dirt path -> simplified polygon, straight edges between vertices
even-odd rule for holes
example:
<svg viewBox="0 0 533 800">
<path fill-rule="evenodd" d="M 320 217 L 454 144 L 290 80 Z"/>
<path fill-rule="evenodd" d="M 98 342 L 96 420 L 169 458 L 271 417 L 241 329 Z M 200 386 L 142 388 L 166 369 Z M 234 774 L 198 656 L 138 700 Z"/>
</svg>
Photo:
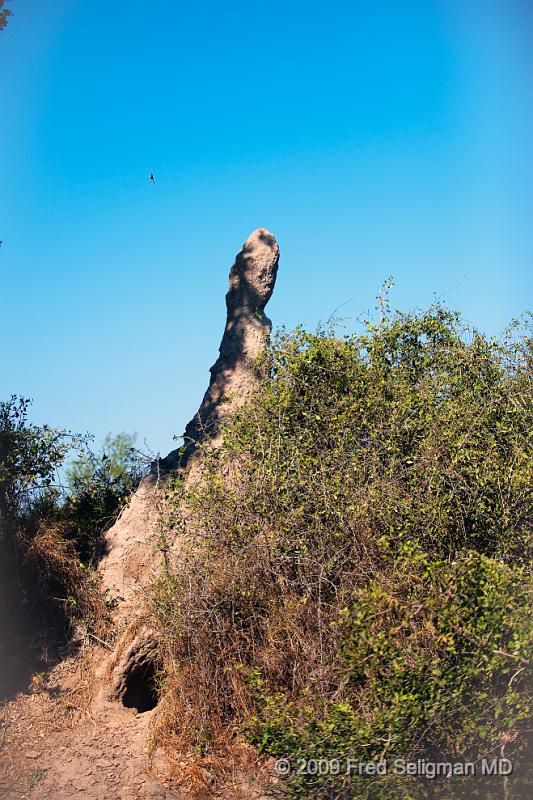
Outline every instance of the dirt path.
<svg viewBox="0 0 533 800">
<path fill-rule="evenodd" d="M 14 800 L 65 800 L 77 796 L 93 800 L 169 800 L 191 796 L 188 791 L 171 786 L 171 781 L 160 771 L 148 752 L 149 728 L 153 712 L 138 714 L 117 704 L 101 700 L 86 708 L 83 681 L 76 688 L 67 688 L 80 678 L 80 664 L 64 662 L 52 672 L 46 681 L 36 682 L 32 694 L 19 695 L 2 709 L 0 733 L 0 796 Z"/>
<path fill-rule="evenodd" d="M 100 654 L 98 648 L 93 648 L 90 656 L 66 658 L 47 674 L 35 677 L 29 693 L 17 695 L 14 699 L 0 707 L 0 798 L 7 800 L 70 800 L 77 797 L 93 800 L 241 800 L 269 800 L 259 785 L 250 776 L 258 771 L 249 763 L 250 770 L 228 769 L 215 758 L 212 763 L 176 753 L 173 758 L 150 748 L 151 729 L 157 709 L 141 713 L 106 699 L 95 676 Z"/>
</svg>

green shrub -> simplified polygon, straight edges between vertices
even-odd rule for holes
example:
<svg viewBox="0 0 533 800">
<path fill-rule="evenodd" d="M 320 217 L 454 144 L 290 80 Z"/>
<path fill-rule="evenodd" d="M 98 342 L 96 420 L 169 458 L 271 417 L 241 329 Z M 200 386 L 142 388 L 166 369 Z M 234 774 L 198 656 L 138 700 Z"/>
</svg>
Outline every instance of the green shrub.
<svg viewBox="0 0 533 800">
<path fill-rule="evenodd" d="M 243 732 L 266 754 L 287 757 L 318 754 L 369 757 L 385 751 L 396 754 L 483 754 L 497 746 L 518 755 L 523 747 L 528 636 L 524 585 L 530 525 L 530 339 L 517 331 L 497 342 L 463 327 L 459 316 L 437 306 L 422 314 L 387 316 L 360 335 L 339 337 L 331 331 L 280 333 L 264 366 L 270 372 L 251 402 L 225 421 L 223 447 L 204 446 L 202 477 L 192 485 L 179 479 L 169 493 L 165 526 L 187 534 L 178 563 L 170 564 L 153 598 L 161 630 L 170 691 L 182 716 L 174 724 L 183 738 L 196 742 L 216 741 L 221 729 Z M 293 778 L 285 784 L 288 797 L 368 796 L 397 798 L 425 788 L 400 789 L 388 780 L 373 783 L 370 795 L 358 779 L 350 784 Z"/>
<path fill-rule="evenodd" d="M 261 751 L 291 760 L 295 772 L 300 758 L 346 763 L 349 758 L 387 763 L 387 774 L 373 785 L 368 776 L 335 779 L 297 774 L 288 781 L 287 796 L 297 798 L 322 797 L 343 783 L 353 797 L 463 797 L 500 798 L 502 789 L 494 778 L 479 779 L 481 758 L 494 754 L 515 760 L 517 786 L 524 788 L 525 745 L 532 711 L 530 692 L 533 636 L 529 619 L 530 607 L 526 574 L 475 552 L 466 552 L 451 564 L 429 561 L 422 553 L 398 563 L 393 573 L 384 574 L 356 593 L 350 606 L 340 610 L 336 631 L 340 657 L 339 672 L 343 677 L 342 701 L 327 699 L 319 709 L 300 706 L 300 698 L 290 701 L 286 695 L 271 695 L 260 680 L 251 681 L 259 713 L 247 723 L 249 737 Z M 457 761 L 478 764 L 476 777 L 439 782 L 429 790 L 427 778 L 411 786 L 394 774 L 395 759 L 435 762 Z"/>
<path fill-rule="evenodd" d="M 68 490 L 60 512 L 69 539 L 75 542 L 76 548 L 82 561 L 95 565 L 99 558 L 104 533 L 114 522 L 147 471 L 148 461 L 135 447 L 135 436 L 124 433 L 113 436 L 107 435 L 99 452 L 94 453 L 86 446 L 66 469 L 67 485 Z"/>
<path fill-rule="evenodd" d="M 105 599 L 100 592 L 96 568 L 104 533 L 114 521 L 143 474 L 144 461 L 133 447 L 133 438 L 124 434 L 106 439 L 101 453 L 95 455 L 88 449 L 88 438 L 72 434 L 68 431 L 32 424 L 28 418 L 30 400 L 13 396 L 0 404 L 0 647 L 6 653 L 2 660 L 7 674 L 1 683 L 17 683 L 20 662 L 32 664 L 37 649 L 54 650 L 54 640 L 68 638 L 73 622 L 82 623 L 91 631 L 102 634 L 107 625 L 109 614 Z M 61 485 L 65 472 L 69 483 L 67 492 Z M 65 461 L 73 456 L 70 467 L 65 469 Z"/>
<path fill-rule="evenodd" d="M 29 400 L 13 396 L 8 401 L 0 402 L 0 651 L 0 691 L 2 695 L 23 688 L 28 676 L 24 671 L 38 665 L 40 648 L 53 649 L 53 637 L 62 636 L 74 606 L 66 599 L 74 592 L 81 602 L 75 602 L 76 612 L 91 605 L 94 594 L 81 571 L 75 549 L 65 541 L 55 522 L 60 493 L 56 485 L 57 473 L 68 453 L 82 444 L 82 440 L 66 431 L 32 424 L 28 419 Z M 64 602 L 52 601 L 58 595 Z"/>
</svg>

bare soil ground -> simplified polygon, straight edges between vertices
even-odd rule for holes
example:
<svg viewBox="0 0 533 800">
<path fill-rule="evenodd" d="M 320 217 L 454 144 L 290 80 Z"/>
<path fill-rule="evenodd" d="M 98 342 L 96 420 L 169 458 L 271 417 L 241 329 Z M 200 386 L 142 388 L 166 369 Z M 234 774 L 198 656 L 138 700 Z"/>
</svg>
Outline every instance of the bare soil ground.
<svg viewBox="0 0 533 800">
<path fill-rule="evenodd" d="M 77 796 L 97 800 L 135 799 L 166 800 L 190 796 L 184 789 L 172 788 L 170 779 L 159 772 L 148 750 L 150 719 L 154 712 L 139 714 L 118 704 L 103 701 L 88 703 L 91 678 L 88 666 L 77 658 L 58 665 L 47 678 L 34 680 L 31 694 L 20 694 L 1 709 L 0 796 L 19 800 L 23 798 L 61 800 Z"/>
<path fill-rule="evenodd" d="M 151 747 L 151 728 L 157 709 L 141 713 L 105 699 L 98 691 L 90 659 L 78 656 L 61 661 L 47 676 L 35 676 L 28 694 L 20 694 L 0 708 L 0 796 L 6 800 L 70 800 L 75 797 L 91 800 L 207 800 L 212 797 L 227 800 L 267 800 L 258 786 L 241 774 L 227 774 L 224 782 L 196 759 L 176 753 L 173 758 Z M 94 648 L 91 659 L 98 655 L 98 648 Z"/>
</svg>

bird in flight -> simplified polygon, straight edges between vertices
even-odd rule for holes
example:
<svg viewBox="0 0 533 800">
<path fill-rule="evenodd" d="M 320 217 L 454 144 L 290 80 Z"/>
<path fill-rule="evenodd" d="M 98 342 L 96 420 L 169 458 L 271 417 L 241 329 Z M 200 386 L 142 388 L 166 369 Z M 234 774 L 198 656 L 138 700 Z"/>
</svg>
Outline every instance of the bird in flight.
<svg viewBox="0 0 533 800">
<path fill-rule="evenodd" d="M 155 177 L 153 171 L 150 175 L 150 176 L 149 180 L 153 182 L 154 184 L 155 182 Z"/>
</svg>

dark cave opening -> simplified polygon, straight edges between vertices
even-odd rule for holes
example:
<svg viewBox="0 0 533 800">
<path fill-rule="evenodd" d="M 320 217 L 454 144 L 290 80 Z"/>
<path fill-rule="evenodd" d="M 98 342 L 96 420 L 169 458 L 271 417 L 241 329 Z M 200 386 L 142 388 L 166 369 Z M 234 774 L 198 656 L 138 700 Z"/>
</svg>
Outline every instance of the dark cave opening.
<svg viewBox="0 0 533 800">
<path fill-rule="evenodd" d="M 151 710 L 155 708 L 159 699 L 156 686 L 157 666 L 153 660 L 147 660 L 139 663 L 133 663 L 128 670 L 125 676 L 125 688 L 122 698 L 122 702 L 125 707 L 136 709 L 140 714 Z"/>
</svg>

